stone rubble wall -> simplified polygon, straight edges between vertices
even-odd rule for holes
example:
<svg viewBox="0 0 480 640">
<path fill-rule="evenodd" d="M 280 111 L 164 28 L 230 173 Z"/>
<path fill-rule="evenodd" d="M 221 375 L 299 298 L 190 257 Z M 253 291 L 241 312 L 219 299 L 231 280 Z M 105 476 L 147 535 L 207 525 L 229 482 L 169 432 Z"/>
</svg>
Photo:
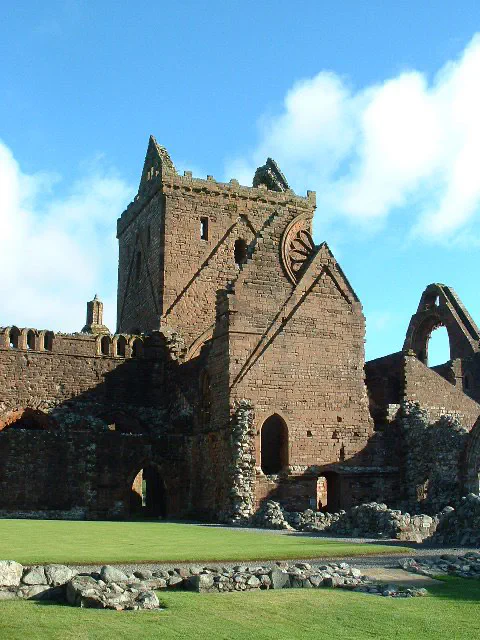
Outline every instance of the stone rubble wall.
<svg viewBox="0 0 480 640">
<path fill-rule="evenodd" d="M 103 566 L 99 572 L 78 573 L 73 569 L 64 565 L 24 566 L 14 561 L 2 560 L 0 564 L 0 600 L 25 599 L 58 601 L 81 607 L 122 610 L 160 609 L 161 605 L 155 591 L 170 590 L 187 590 L 199 593 L 219 593 L 274 589 L 334 587 L 371 594 L 395 597 L 410 597 L 426 595 L 426 589 L 408 588 L 374 582 L 359 569 L 343 562 L 312 565 L 306 562 L 289 563 L 281 561 L 270 565 L 252 566 L 240 565 L 232 567 L 205 567 L 195 566 L 166 570 L 151 571 L 143 567 L 129 574 L 113 566 Z"/>
<path fill-rule="evenodd" d="M 437 513 L 447 505 L 460 499 L 462 492 L 462 481 L 460 474 L 463 453 L 470 432 L 464 427 L 458 417 L 451 415 L 443 415 L 437 419 L 433 418 L 428 410 L 415 403 L 404 403 L 401 410 L 400 423 L 405 453 L 405 467 L 404 465 L 406 496 L 406 506 L 410 509 L 421 509 L 428 513 Z"/>
<path fill-rule="evenodd" d="M 254 412 L 252 403 L 243 399 L 236 403 L 232 420 L 231 438 L 232 456 L 232 463 L 230 467 L 232 481 L 231 494 L 231 509 L 230 513 L 223 514 L 222 520 L 234 524 L 246 523 L 253 513 L 255 505 L 255 481 Z"/>
<path fill-rule="evenodd" d="M 42 520 L 46 519 L 59 520 L 83 520 L 87 519 L 87 509 L 77 507 L 65 511 L 59 510 L 14 510 L 0 509 L 0 519 L 38 519 Z"/>
<path fill-rule="evenodd" d="M 309 510 L 302 512 L 287 512 L 278 502 L 270 501 L 265 502 L 251 520 L 249 525 L 263 528 L 295 530 L 309 532 L 322 532 L 334 535 L 353 537 L 386 538 L 417 542 L 427 542 L 441 545 L 460 546 L 480 546 L 480 496 L 470 494 L 461 499 L 456 509 L 448 505 L 439 513 L 432 516 L 425 514 L 415 515 L 388 508 L 385 504 L 371 503 L 359 505 L 348 511 L 341 511 L 337 513 L 327 513 Z"/>
<path fill-rule="evenodd" d="M 440 520 L 436 531 L 432 538 L 432 542 L 443 545 L 480 546 L 480 496 L 474 494 L 470 494 L 463 498 L 457 508 L 450 507 L 446 507 L 440 515 Z"/>
<path fill-rule="evenodd" d="M 388 538 L 410 541 L 420 542 L 431 537 L 435 531 L 439 521 L 438 516 L 420 515 L 412 515 L 388 508 L 385 504 L 371 503 L 359 505 L 347 511 L 340 511 L 336 513 L 327 513 L 310 510 L 302 512 L 286 512 L 279 503 L 267 501 L 255 515 L 251 522 L 252 526 L 279 529 L 291 529 L 312 532 L 323 532 L 334 535 L 357 537 Z"/>
<path fill-rule="evenodd" d="M 480 553 L 476 551 L 471 551 L 465 554 L 461 555 L 444 554 L 439 557 L 437 556 L 430 558 L 423 557 L 418 560 L 414 558 L 401 559 L 398 563 L 400 567 L 406 571 L 430 577 L 436 577 L 446 575 L 468 578 L 480 579 Z"/>
</svg>

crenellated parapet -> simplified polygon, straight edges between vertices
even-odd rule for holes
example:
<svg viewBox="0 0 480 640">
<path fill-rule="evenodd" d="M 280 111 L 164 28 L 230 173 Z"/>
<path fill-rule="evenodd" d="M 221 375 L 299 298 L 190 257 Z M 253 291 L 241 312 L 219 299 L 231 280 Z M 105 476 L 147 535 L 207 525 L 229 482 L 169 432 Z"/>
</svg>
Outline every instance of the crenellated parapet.
<svg viewBox="0 0 480 640">
<path fill-rule="evenodd" d="M 81 333 L 74 333 L 70 334 L 48 330 L 40 330 L 32 328 L 19 328 L 14 326 L 0 328 L 0 351 L 21 352 L 54 355 L 118 358 L 122 359 L 143 357 L 145 353 L 145 341 L 150 337 L 146 335 L 120 334 L 103 334 L 97 335 Z"/>
<path fill-rule="evenodd" d="M 15 326 L 0 327 L 0 349 L 6 349 L 30 351 L 45 352 L 52 352 L 54 339 L 55 335 L 53 331 L 47 330 L 40 330 L 29 328 L 19 328 Z"/>
<path fill-rule="evenodd" d="M 269 158 L 265 166 L 257 170 L 253 186 L 242 186 L 237 179 L 233 178 L 227 183 L 215 180 L 212 175 L 202 178 L 194 177 L 191 171 L 184 171 L 182 176 L 176 170 L 167 151 L 156 142 L 155 138 L 151 135 L 148 147 L 138 193 L 117 221 L 117 236 L 121 235 L 150 200 L 159 192 L 169 195 L 177 193 L 194 194 L 202 194 L 206 197 L 215 197 L 233 207 L 240 202 L 249 202 L 251 207 L 256 204 L 283 205 L 290 205 L 300 209 L 304 208 L 309 210 L 316 205 L 316 192 L 308 190 L 305 197 L 298 195 L 289 187 L 275 162 Z"/>
</svg>

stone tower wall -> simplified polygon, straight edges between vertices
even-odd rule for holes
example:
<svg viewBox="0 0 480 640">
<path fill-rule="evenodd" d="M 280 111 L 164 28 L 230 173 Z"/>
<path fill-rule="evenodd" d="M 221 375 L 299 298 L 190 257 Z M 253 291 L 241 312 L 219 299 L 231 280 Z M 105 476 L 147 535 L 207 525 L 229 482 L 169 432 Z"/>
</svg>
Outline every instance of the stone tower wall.
<svg viewBox="0 0 480 640">
<path fill-rule="evenodd" d="M 157 191 L 147 202 L 133 203 L 118 222 L 119 259 L 117 299 L 117 332 L 135 333 L 148 332 L 158 329 L 163 308 L 163 288 L 164 266 L 163 256 L 165 200 L 161 192 Z M 140 255 L 140 265 L 138 266 L 138 255 Z"/>
</svg>

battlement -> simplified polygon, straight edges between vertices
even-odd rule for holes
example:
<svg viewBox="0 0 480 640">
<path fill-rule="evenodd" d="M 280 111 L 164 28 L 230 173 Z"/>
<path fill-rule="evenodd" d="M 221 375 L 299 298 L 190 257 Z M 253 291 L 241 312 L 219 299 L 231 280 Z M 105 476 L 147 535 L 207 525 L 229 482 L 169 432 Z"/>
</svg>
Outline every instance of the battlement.
<svg viewBox="0 0 480 640">
<path fill-rule="evenodd" d="M 207 196 L 216 196 L 224 200 L 245 200 L 270 204 L 292 204 L 300 208 L 311 208 L 316 206 L 316 192 L 308 190 L 305 196 L 296 195 L 288 186 L 276 164 L 269 158 L 265 166 L 258 169 L 255 175 L 254 186 L 241 185 L 234 177 L 228 183 L 216 181 L 213 176 L 209 175 L 205 178 L 194 177 L 191 171 L 186 171 L 181 176 L 176 170 L 166 150 L 158 145 L 152 135 L 151 136 L 138 193 L 121 215 L 117 222 L 117 236 L 118 238 L 150 200 L 159 192 L 168 195 L 179 191 L 203 193 Z M 275 186 L 281 184 L 280 188 Z"/>
<path fill-rule="evenodd" d="M 108 334 L 96 335 L 81 333 L 75 333 L 71 334 L 46 330 L 39 330 L 31 328 L 19 328 L 14 326 L 0 328 L 0 351 L 10 351 L 15 354 L 20 352 L 78 357 L 80 356 L 93 357 L 123 359 L 144 357 L 144 343 L 148 336 L 128 334 Z"/>
</svg>

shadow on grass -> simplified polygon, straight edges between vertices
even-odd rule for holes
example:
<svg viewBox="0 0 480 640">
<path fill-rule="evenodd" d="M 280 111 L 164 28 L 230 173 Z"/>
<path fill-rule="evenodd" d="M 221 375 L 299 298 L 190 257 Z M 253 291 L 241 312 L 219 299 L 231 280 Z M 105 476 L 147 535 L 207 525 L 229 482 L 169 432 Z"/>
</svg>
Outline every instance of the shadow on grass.
<svg viewBox="0 0 480 640">
<path fill-rule="evenodd" d="M 443 584 L 428 587 L 428 592 L 437 599 L 449 600 L 457 602 L 480 602 L 480 580 L 476 579 L 469 579 L 450 576 L 438 576 L 437 579 Z"/>
<path fill-rule="evenodd" d="M 74 608 L 68 604 L 66 600 L 59 600 L 41 599 L 36 600 L 30 600 L 34 605 L 44 607 L 51 607 Z"/>
</svg>

